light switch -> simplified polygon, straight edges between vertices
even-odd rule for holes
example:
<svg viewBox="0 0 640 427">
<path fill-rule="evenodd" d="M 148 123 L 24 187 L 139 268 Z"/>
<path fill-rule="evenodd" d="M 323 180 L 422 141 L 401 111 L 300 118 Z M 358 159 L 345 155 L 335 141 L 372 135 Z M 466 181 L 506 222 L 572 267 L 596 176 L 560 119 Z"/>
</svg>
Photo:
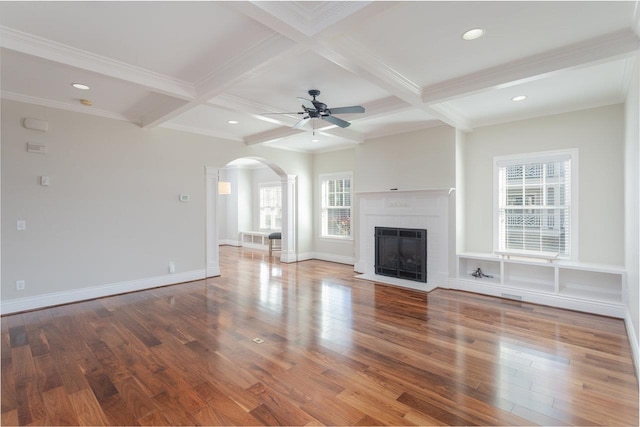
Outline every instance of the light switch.
<svg viewBox="0 0 640 427">
<path fill-rule="evenodd" d="M 50 180 L 49 176 L 41 176 L 40 179 L 40 185 L 44 186 L 48 186 L 50 184 Z"/>
<path fill-rule="evenodd" d="M 18 220 L 17 223 L 17 230 L 21 231 L 26 230 L 26 221 L 24 220 Z"/>
</svg>

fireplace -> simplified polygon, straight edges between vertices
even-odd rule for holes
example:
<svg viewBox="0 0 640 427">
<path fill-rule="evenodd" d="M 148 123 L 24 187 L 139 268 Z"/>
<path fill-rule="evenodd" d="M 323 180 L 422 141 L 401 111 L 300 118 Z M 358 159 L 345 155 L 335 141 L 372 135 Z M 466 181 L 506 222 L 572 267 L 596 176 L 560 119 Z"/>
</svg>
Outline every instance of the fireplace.
<svg viewBox="0 0 640 427">
<path fill-rule="evenodd" d="M 388 227 L 375 227 L 375 274 L 420 282 L 427 282 L 427 229 L 392 228 Z"/>
</svg>

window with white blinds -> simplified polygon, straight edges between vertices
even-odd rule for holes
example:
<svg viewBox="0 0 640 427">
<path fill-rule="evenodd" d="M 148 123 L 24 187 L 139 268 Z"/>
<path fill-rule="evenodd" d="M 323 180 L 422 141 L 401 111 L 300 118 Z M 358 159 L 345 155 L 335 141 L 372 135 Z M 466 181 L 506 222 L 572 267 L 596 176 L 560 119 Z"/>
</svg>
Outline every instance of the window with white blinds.
<svg viewBox="0 0 640 427">
<path fill-rule="evenodd" d="M 342 238 L 346 239 L 351 238 L 351 205 L 352 193 L 351 182 L 352 178 L 350 173 L 342 173 L 342 174 L 320 175 L 321 187 L 321 207 L 322 205 L 321 219 L 322 237 L 338 238 Z"/>
<path fill-rule="evenodd" d="M 503 252 L 520 251 L 540 253 L 557 253 L 560 257 L 567 258 L 571 257 L 572 221 L 572 152 L 555 152 L 546 154 L 537 154 L 524 157 L 498 160 L 496 164 L 498 188 L 498 249 Z"/>
<path fill-rule="evenodd" d="M 260 229 L 265 230 L 280 230 L 282 226 L 282 214 L 281 191 L 281 184 L 273 184 L 261 185 L 259 189 L 259 211 L 260 215 L 259 219 L 260 225 Z"/>
</svg>

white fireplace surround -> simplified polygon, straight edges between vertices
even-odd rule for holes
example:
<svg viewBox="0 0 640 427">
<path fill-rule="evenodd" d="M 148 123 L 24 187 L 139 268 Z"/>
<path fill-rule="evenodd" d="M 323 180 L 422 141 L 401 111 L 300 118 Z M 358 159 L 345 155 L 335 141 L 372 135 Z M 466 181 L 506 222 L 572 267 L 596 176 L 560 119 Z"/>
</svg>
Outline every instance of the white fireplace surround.
<svg viewBox="0 0 640 427">
<path fill-rule="evenodd" d="M 357 278 L 429 292 L 439 286 L 448 287 L 449 273 L 449 226 L 448 221 L 449 197 L 453 189 L 446 188 L 442 189 L 405 190 L 370 192 L 355 192 L 357 206 L 358 232 L 357 238 L 355 271 L 361 273 Z M 401 279 L 375 274 L 375 227 L 427 229 L 427 283 Z"/>
</svg>

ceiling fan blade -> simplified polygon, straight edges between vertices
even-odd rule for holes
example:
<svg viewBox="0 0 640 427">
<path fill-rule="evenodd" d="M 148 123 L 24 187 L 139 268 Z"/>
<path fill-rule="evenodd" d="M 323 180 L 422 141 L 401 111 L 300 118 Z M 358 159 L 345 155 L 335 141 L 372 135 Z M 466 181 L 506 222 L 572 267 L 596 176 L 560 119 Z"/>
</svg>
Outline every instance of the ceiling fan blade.
<svg viewBox="0 0 640 427">
<path fill-rule="evenodd" d="M 330 108 L 329 111 L 333 114 L 340 114 L 359 113 L 364 113 L 365 111 L 364 107 L 360 106 L 348 106 L 350 107 L 346 107 Z"/>
<path fill-rule="evenodd" d="M 310 119 L 310 117 L 308 116 L 306 117 L 305 117 L 296 123 L 292 128 L 294 129 L 298 129 L 305 125 Z"/>
<path fill-rule="evenodd" d="M 286 114 L 290 115 L 301 114 L 305 114 L 305 112 L 267 112 L 265 113 L 260 113 L 260 115 L 273 115 Z"/>
<path fill-rule="evenodd" d="M 316 107 L 311 100 L 305 99 L 306 98 L 297 97 L 297 98 L 303 107 L 313 110 L 316 110 Z"/>
<path fill-rule="evenodd" d="M 351 123 L 330 115 L 325 115 L 327 116 L 322 116 L 322 119 L 327 121 L 340 127 L 343 128 L 349 127 Z"/>
</svg>

